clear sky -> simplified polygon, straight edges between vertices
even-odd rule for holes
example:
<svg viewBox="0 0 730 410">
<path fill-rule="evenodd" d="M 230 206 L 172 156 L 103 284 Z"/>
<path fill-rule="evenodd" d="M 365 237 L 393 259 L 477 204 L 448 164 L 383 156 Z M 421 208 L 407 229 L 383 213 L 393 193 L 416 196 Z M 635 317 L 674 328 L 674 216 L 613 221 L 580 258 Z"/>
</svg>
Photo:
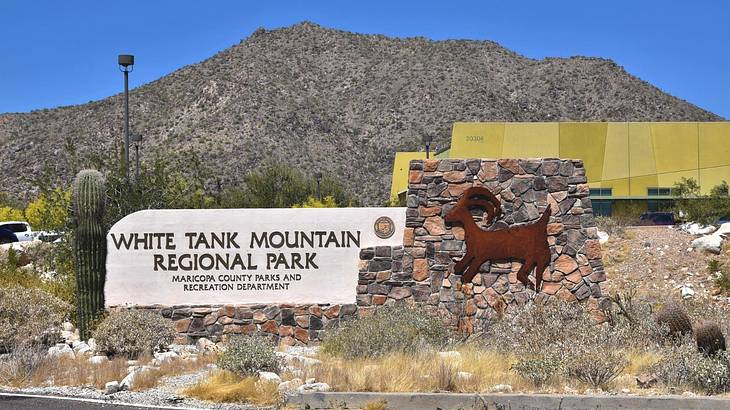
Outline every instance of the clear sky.
<svg viewBox="0 0 730 410">
<path fill-rule="evenodd" d="M 136 66 L 129 79 L 132 87 L 149 82 L 188 64 L 198 62 L 246 38 L 258 27 L 271 29 L 309 20 L 324 26 L 363 33 L 375 33 L 393 36 L 422 36 L 434 39 L 489 39 L 531 58 L 581 55 L 611 58 L 630 72 L 672 94 L 730 119 L 730 0 L 681 0 L 461 1 L 379 1 L 232 1 L 146 0 L 109 1 L 3 0 L 0 4 L 0 112 L 19 112 L 88 102 L 117 93 L 122 89 L 122 76 L 117 69 L 116 54 L 131 53 L 136 56 Z"/>
</svg>

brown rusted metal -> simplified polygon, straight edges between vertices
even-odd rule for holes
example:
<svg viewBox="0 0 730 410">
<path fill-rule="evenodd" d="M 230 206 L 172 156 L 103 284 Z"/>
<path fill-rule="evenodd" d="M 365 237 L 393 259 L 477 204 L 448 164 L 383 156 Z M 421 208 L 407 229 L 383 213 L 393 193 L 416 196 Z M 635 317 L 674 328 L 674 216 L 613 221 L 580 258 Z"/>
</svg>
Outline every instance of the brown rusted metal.
<svg viewBox="0 0 730 410">
<path fill-rule="evenodd" d="M 501 203 L 493 193 L 484 187 L 471 187 L 464 192 L 454 207 L 443 220 L 448 223 L 458 223 L 463 226 L 467 251 L 463 258 L 455 263 L 454 272 L 462 274 L 462 283 L 470 283 L 478 271 L 481 265 L 488 261 L 511 260 L 519 261 L 523 264 L 517 273 L 517 279 L 527 287 L 539 290 L 542 282 L 543 271 L 549 266 L 551 256 L 547 238 L 547 226 L 550 215 L 550 206 L 546 208 L 541 217 L 535 223 L 486 232 L 476 224 L 470 210 L 474 208 L 483 208 L 486 213 L 485 223 L 488 226 L 501 215 Z M 535 268 L 535 281 L 534 286 L 527 275 Z"/>
</svg>

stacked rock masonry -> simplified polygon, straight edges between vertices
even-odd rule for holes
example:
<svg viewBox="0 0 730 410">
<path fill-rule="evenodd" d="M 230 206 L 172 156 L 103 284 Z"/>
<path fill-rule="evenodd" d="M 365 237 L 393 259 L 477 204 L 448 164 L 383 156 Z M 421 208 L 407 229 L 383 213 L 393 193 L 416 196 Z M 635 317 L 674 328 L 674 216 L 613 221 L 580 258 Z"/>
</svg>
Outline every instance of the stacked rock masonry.
<svg viewBox="0 0 730 410">
<path fill-rule="evenodd" d="M 555 298 L 567 301 L 587 301 L 589 309 L 600 317 L 600 305 L 605 302 L 599 284 L 606 280 L 583 161 L 545 158 L 524 160 L 512 159 L 491 160 L 485 159 L 411 161 L 407 197 L 407 214 L 404 246 L 391 249 L 362 249 L 357 303 L 361 312 L 398 301 L 423 304 L 426 310 L 446 319 L 463 331 L 471 333 L 481 320 L 512 314 L 529 301 L 543 303 Z M 462 284 L 460 275 L 454 273 L 454 263 L 465 255 L 464 228 L 445 224 L 444 217 L 467 189 L 474 186 L 485 186 L 500 199 L 503 216 L 488 227 L 480 224 L 483 214 L 474 215 L 483 230 L 494 230 L 531 223 L 537 220 L 548 206 L 552 209 L 547 231 L 552 263 L 543 273 L 544 281 L 537 294 L 517 280 L 516 274 L 522 264 L 513 260 L 485 262 L 471 283 Z"/>
<path fill-rule="evenodd" d="M 403 246 L 366 248 L 360 250 L 357 297 L 353 304 L 337 305 L 249 305 L 148 307 L 175 321 L 180 338 L 217 337 L 228 334 L 267 334 L 288 345 L 318 343 L 326 330 L 352 318 L 372 314 L 378 307 L 400 303 L 420 306 L 426 314 L 438 316 L 464 332 L 473 332 L 483 321 L 514 313 L 529 301 L 544 303 L 552 299 L 584 302 L 600 321 L 600 309 L 607 299 L 602 296 L 600 283 L 606 280 L 583 161 L 546 158 L 542 159 L 517 159 L 417 160 L 410 163 L 406 223 L 404 237 Z M 533 223 L 550 206 L 551 214 L 547 229 L 547 239 L 551 254 L 550 266 L 543 272 L 543 284 L 537 293 L 517 280 L 516 274 L 522 264 L 517 260 L 485 262 L 470 283 L 462 284 L 460 275 L 454 273 L 454 264 L 465 255 L 464 229 L 457 225 L 450 226 L 444 222 L 444 217 L 468 188 L 473 186 L 485 186 L 497 196 L 502 205 L 502 215 L 488 227 L 481 223 L 482 214 L 474 210 L 474 217 L 483 230 L 493 230 Z M 529 278 L 534 281 L 534 271 Z"/>
</svg>

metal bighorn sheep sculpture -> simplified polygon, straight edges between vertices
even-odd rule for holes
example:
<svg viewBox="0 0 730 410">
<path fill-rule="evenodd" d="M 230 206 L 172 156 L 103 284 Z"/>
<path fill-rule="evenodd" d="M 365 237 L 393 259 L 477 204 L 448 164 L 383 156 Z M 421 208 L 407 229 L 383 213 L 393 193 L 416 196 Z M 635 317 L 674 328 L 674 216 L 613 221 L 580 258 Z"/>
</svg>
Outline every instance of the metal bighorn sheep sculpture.
<svg viewBox="0 0 730 410">
<path fill-rule="evenodd" d="M 483 230 L 475 222 L 470 211 L 473 208 L 483 208 L 486 213 L 485 225 L 488 226 L 502 214 L 500 201 L 491 191 L 483 187 L 471 187 L 464 192 L 453 209 L 446 216 L 444 220 L 448 223 L 460 223 L 464 228 L 467 251 L 463 258 L 455 263 L 454 273 L 462 273 L 462 283 L 470 283 L 484 262 L 488 261 L 505 260 L 517 260 L 523 263 L 517 274 L 517 279 L 527 287 L 533 287 L 528 278 L 529 272 L 536 267 L 534 289 L 539 290 L 541 285 L 543 272 L 550 263 L 551 255 L 547 240 L 547 226 L 551 212 L 549 205 L 538 220 L 531 224 L 490 231 Z"/>
</svg>

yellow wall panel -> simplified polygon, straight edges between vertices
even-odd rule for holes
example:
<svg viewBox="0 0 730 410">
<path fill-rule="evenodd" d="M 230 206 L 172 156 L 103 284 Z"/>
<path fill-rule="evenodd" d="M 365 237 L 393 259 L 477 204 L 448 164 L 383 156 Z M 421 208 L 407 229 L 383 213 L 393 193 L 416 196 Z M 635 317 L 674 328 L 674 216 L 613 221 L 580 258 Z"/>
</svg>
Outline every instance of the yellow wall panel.
<svg viewBox="0 0 730 410">
<path fill-rule="evenodd" d="M 450 158 L 500 158 L 502 155 L 503 140 L 505 123 L 455 123 L 453 126 L 450 153 Z"/>
<path fill-rule="evenodd" d="M 629 123 L 629 171 L 631 177 L 654 174 L 656 174 L 656 169 L 651 131 L 649 123 Z"/>
<path fill-rule="evenodd" d="M 695 180 L 695 181 L 699 181 L 699 174 L 697 170 L 695 170 L 658 174 L 657 177 L 657 187 L 673 187 L 675 183 L 679 182 L 683 178 L 691 178 Z"/>
<path fill-rule="evenodd" d="M 660 174 L 694 169 L 698 169 L 698 129 L 696 123 L 683 122 L 685 123 L 653 123 L 650 125 L 654 150 L 654 158 L 656 162 L 656 172 Z"/>
<path fill-rule="evenodd" d="M 560 146 L 559 155 L 561 158 L 578 159 L 582 159 L 586 170 L 586 175 L 589 181 L 594 181 L 601 180 L 601 176 L 603 171 L 604 151 L 606 139 L 607 123 L 560 123 Z"/>
<path fill-rule="evenodd" d="M 408 178 L 410 162 L 411 160 L 420 159 L 426 159 L 426 152 L 397 152 L 394 159 L 391 189 L 391 198 L 397 195 L 399 192 L 407 190 L 408 186 Z"/>
<path fill-rule="evenodd" d="M 624 179 L 605 180 L 600 182 L 601 188 L 612 188 L 612 197 L 625 197 L 630 195 L 629 190 L 629 178 L 622 178 Z M 589 186 L 593 189 L 593 183 Z"/>
<path fill-rule="evenodd" d="M 701 190 L 703 194 L 707 194 L 715 186 L 720 184 L 724 181 L 730 184 L 730 166 L 722 166 L 724 167 L 705 168 L 699 170 L 699 181 Z"/>
<path fill-rule="evenodd" d="M 722 166 L 726 166 L 730 165 L 730 122 L 718 122 L 714 123 L 698 123 L 699 141 L 699 167 L 702 168 Z"/>
<path fill-rule="evenodd" d="M 641 197 L 647 197 L 649 187 L 658 187 L 658 178 L 656 174 L 652 175 L 639 176 L 630 178 L 630 196 Z"/>
<path fill-rule="evenodd" d="M 622 122 L 609 122 L 607 126 L 604 155 L 602 180 L 624 179 L 629 177 L 629 148 L 628 123 Z M 626 195 L 628 195 L 628 184 L 627 191 Z"/>
<path fill-rule="evenodd" d="M 559 157 L 559 127 L 558 123 L 506 123 L 504 127 L 504 137 L 501 158 L 524 158 L 555 157 Z"/>
</svg>

